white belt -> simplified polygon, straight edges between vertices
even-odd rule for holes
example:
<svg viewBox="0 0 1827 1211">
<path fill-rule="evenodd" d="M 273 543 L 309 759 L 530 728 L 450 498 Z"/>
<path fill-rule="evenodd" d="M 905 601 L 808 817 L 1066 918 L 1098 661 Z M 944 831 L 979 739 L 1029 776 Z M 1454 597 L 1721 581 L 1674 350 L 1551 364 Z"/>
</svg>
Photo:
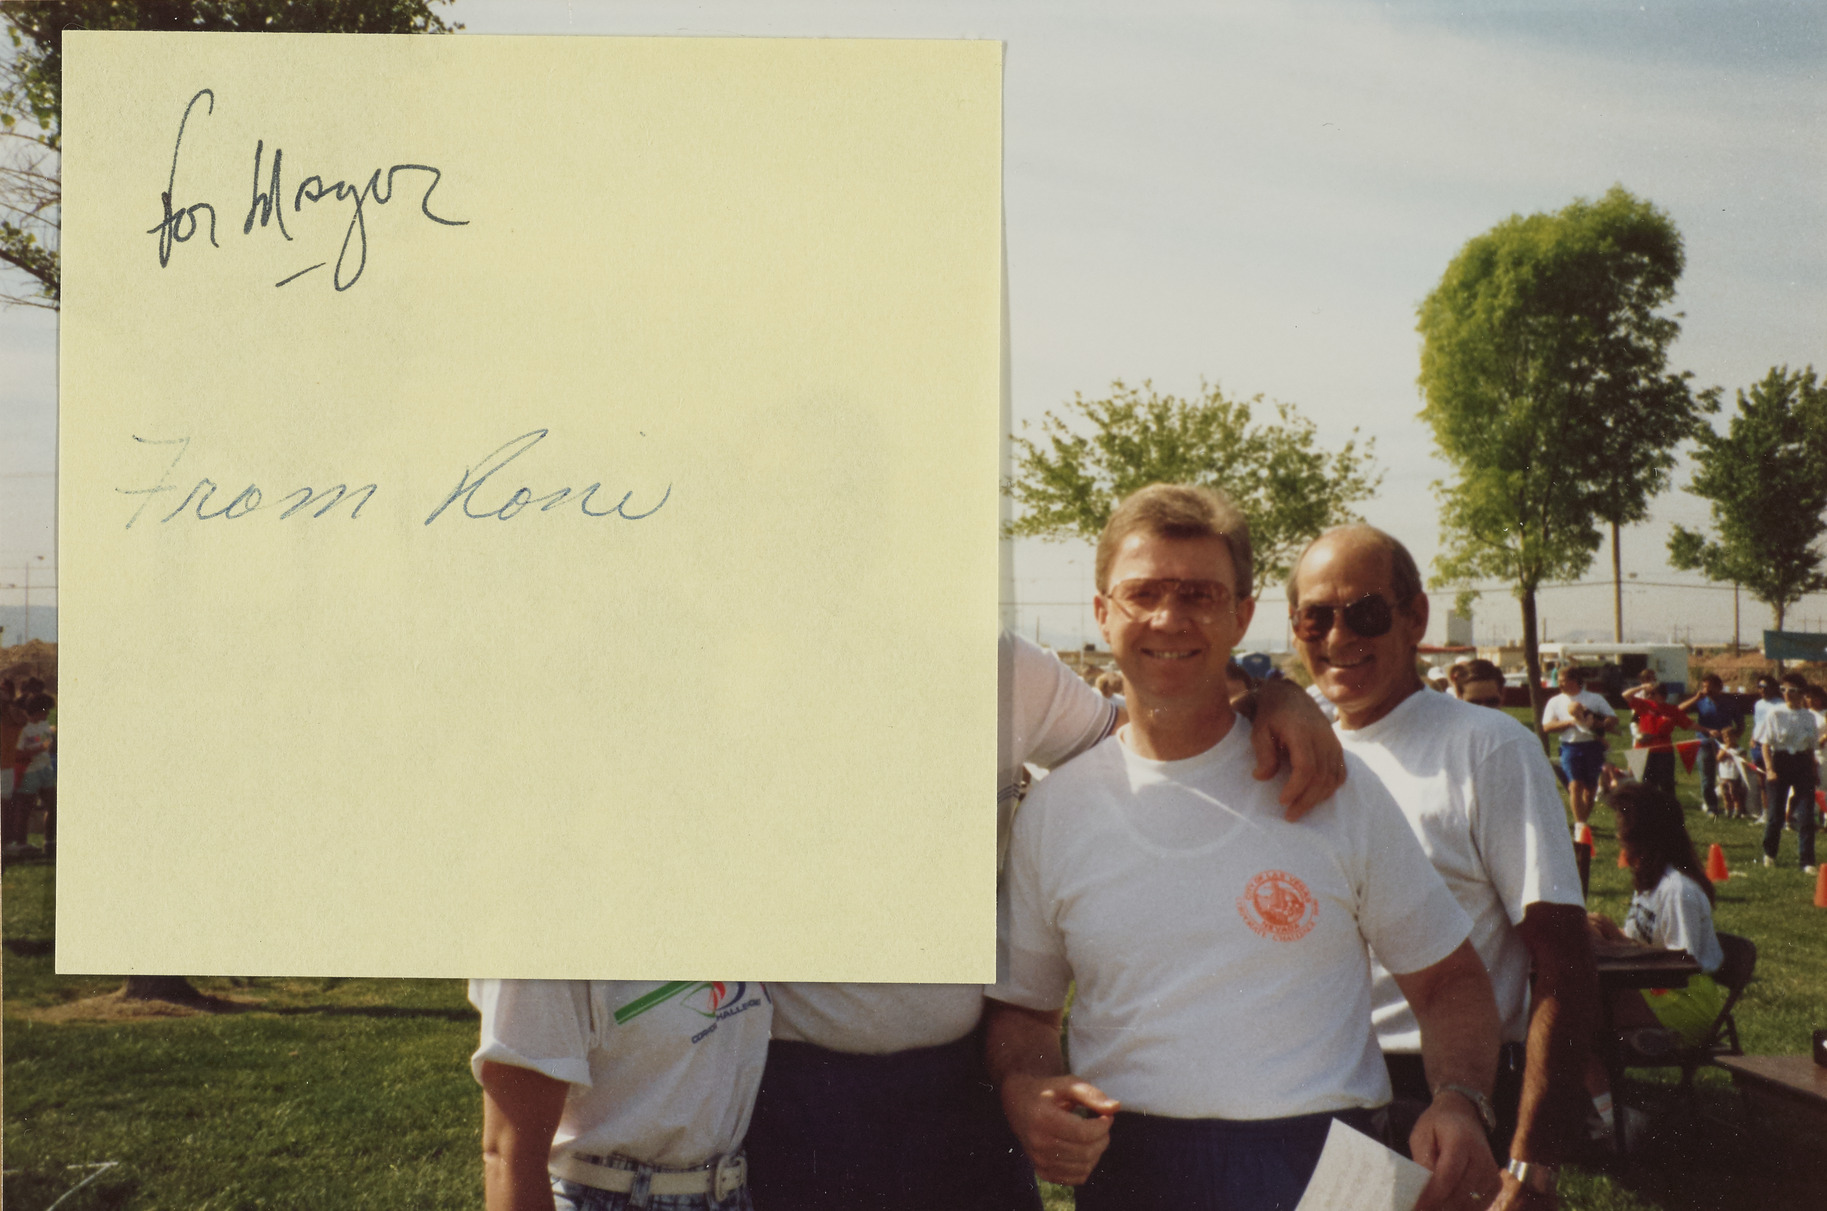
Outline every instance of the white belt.
<svg viewBox="0 0 1827 1211">
<path fill-rule="evenodd" d="M 649 1190 L 656 1195 L 712 1195 L 714 1201 L 722 1202 L 746 1183 L 746 1157 L 740 1153 L 721 1157 L 707 1167 L 689 1170 L 658 1170 L 649 1172 Z M 556 1176 L 584 1185 L 617 1193 L 627 1193 L 633 1189 L 638 1174 L 637 1170 L 602 1164 L 575 1154 L 568 1154 L 550 1164 L 549 1171 Z"/>
</svg>

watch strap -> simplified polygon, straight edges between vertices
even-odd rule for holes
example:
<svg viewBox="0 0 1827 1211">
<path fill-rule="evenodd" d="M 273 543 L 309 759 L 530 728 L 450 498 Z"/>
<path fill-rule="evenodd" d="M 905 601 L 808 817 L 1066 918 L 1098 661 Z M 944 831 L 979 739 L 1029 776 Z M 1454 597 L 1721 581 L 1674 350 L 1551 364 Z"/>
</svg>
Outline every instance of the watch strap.
<svg viewBox="0 0 1827 1211">
<path fill-rule="evenodd" d="M 1442 1091 L 1449 1091 L 1459 1094 L 1473 1105 L 1487 1132 L 1495 1131 L 1497 1124 L 1496 1112 L 1488 1096 L 1474 1088 L 1457 1083 L 1445 1082 L 1435 1087 L 1433 1091 L 1436 1098 Z"/>
</svg>

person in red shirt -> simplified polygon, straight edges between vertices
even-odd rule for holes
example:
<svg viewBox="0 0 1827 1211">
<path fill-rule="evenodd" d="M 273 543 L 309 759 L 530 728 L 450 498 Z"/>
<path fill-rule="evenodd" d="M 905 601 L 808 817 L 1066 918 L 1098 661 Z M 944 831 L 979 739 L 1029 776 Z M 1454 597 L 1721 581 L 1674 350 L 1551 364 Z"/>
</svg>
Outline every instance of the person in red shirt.
<svg viewBox="0 0 1827 1211">
<path fill-rule="evenodd" d="M 1668 701 L 1666 690 L 1658 681 L 1646 680 L 1643 684 L 1630 688 L 1623 695 L 1635 712 L 1634 722 L 1638 733 L 1635 747 L 1649 750 L 1641 781 L 1665 790 L 1672 797 L 1675 793 L 1675 756 L 1672 736 L 1676 728 L 1694 730 L 1695 725 L 1691 719 Z"/>
</svg>

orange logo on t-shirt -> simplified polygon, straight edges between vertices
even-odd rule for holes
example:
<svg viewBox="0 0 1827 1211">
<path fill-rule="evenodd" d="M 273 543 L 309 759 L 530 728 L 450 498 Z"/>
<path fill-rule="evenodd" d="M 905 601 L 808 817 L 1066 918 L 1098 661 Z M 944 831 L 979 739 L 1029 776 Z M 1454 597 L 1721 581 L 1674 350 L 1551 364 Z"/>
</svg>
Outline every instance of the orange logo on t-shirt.
<svg viewBox="0 0 1827 1211">
<path fill-rule="evenodd" d="M 1239 914 L 1250 928 L 1260 936 L 1283 942 L 1299 940 L 1312 930 L 1317 919 L 1318 901 L 1301 880 L 1283 870 L 1262 871 L 1251 878 L 1236 903 Z"/>
</svg>

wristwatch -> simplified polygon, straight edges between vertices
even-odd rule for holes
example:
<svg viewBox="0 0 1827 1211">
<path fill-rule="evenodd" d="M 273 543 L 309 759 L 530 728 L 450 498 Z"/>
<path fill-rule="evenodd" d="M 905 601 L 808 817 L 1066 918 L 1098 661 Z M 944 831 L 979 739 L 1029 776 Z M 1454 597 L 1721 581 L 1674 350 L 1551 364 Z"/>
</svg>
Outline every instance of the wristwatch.
<svg viewBox="0 0 1827 1211">
<path fill-rule="evenodd" d="M 1433 1093 L 1436 1098 L 1443 1090 L 1458 1093 L 1473 1105 L 1487 1132 L 1495 1131 L 1497 1124 L 1496 1112 L 1489 1098 L 1481 1092 L 1471 1087 L 1455 1083 L 1442 1083 L 1434 1088 Z"/>
<path fill-rule="evenodd" d="M 1516 1178 L 1521 1186 L 1537 1194 L 1553 1194 L 1557 1188 L 1557 1166 L 1549 1163 L 1511 1159 L 1507 1167 L 1507 1172 Z"/>
</svg>

